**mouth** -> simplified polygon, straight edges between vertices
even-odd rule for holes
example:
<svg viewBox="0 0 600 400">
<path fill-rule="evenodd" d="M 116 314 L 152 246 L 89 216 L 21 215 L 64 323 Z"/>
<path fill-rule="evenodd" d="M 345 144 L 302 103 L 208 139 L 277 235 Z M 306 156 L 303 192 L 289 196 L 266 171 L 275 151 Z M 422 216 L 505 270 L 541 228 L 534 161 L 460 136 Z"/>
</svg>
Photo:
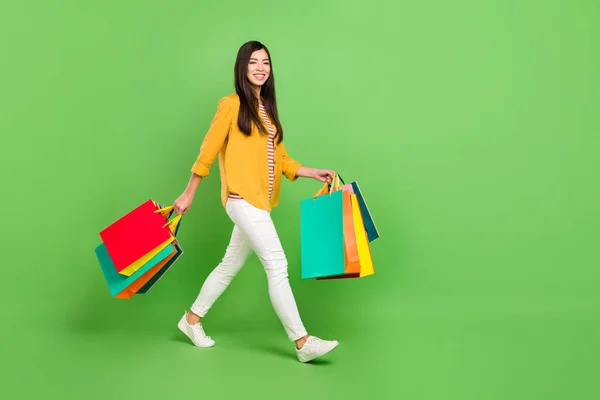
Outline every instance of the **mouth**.
<svg viewBox="0 0 600 400">
<path fill-rule="evenodd" d="M 265 74 L 254 74 L 254 76 L 257 80 L 261 80 L 261 81 L 265 79 Z"/>
</svg>

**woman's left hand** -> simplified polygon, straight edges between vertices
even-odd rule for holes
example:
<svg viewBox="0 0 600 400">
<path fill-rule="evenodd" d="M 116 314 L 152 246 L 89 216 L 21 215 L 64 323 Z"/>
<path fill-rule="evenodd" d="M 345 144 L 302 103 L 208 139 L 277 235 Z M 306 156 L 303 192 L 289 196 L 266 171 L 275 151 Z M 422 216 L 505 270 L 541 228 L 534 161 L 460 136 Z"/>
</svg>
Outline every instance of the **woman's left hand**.
<svg viewBox="0 0 600 400">
<path fill-rule="evenodd" d="M 336 174 L 335 171 L 331 170 L 319 169 L 315 169 L 314 172 L 314 178 L 320 182 L 324 182 L 331 183 Z"/>
</svg>

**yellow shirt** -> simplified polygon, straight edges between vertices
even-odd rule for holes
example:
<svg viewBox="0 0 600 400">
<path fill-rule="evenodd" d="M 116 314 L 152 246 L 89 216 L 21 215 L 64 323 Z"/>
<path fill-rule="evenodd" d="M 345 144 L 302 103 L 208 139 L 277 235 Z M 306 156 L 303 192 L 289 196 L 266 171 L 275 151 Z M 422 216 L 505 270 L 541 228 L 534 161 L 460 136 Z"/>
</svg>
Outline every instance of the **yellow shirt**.
<svg viewBox="0 0 600 400">
<path fill-rule="evenodd" d="M 289 156 L 283 141 L 279 144 L 275 143 L 275 177 L 271 199 L 269 199 L 268 136 L 261 134 L 257 127 L 253 125 L 251 136 L 247 136 L 242 133 L 237 125 L 240 102 L 238 95 L 234 93 L 220 99 L 215 115 L 200 147 L 200 152 L 190 171 L 202 177 L 208 176 L 210 168 L 218 155 L 221 181 L 221 198 L 224 206 L 230 193 L 236 193 L 241 196 L 249 203 L 258 208 L 269 211 L 278 204 L 282 177 L 284 174 L 288 180 L 293 181 L 297 179 L 296 173 L 302 165 Z"/>
</svg>

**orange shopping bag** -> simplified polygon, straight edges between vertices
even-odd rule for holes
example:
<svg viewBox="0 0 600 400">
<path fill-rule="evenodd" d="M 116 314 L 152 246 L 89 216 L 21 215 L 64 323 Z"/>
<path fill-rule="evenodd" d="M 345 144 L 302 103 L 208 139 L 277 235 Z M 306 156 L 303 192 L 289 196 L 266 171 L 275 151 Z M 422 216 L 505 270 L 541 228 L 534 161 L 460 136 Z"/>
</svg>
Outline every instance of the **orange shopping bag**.
<svg viewBox="0 0 600 400">
<path fill-rule="evenodd" d="M 365 230 L 359 202 L 357 196 L 354 192 L 352 184 L 346 184 L 339 186 L 340 177 L 336 174 L 336 178 L 332 184 L 333 191 L 338 190 L 343 190 L 343 217 L 345 270 L 343 274 L 334 276 L 317 278 L 317 280 L 323 280 L 347 278 L 358 278 L 370 275 L 374 273 L 374 269 L 366 230 Z M 327 187 L 322 190 L 327 193 Z"/>
</svg>

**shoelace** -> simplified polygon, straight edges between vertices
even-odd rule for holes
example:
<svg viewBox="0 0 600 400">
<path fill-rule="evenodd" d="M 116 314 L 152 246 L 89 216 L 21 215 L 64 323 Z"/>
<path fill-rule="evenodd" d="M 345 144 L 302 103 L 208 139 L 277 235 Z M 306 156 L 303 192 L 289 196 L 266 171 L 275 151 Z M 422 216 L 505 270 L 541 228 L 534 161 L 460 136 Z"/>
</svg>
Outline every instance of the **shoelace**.
<svg viewBox="0 0 600 400">
<path fill-rule="evenodd" d="M 211 337 L 207 336 L 203 329 L 202 325 L 199 322 L 198 324 L 192 325 L 192 327 L 197 334 L 200 335 L 201 338 L 209 338 Z"/>
<path fill-rule="evenodd" d="M 306 343 L 310 345 L 310 347 L 319 348 L 320 348 L 326 344 L 326 342 L 320 338 L 314 337 L 310 340 L 311 341 Z"/>
</svg>

